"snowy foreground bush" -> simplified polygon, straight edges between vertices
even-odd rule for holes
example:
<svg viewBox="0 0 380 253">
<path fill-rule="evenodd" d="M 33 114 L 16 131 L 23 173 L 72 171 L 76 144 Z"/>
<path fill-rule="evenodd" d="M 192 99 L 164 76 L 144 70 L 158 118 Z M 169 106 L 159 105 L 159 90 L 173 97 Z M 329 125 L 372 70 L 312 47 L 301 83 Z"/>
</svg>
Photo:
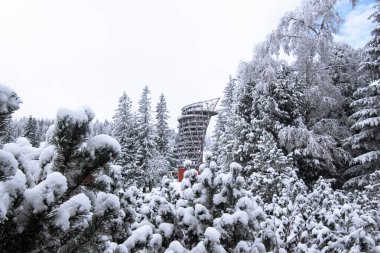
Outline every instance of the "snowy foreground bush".
<svg viewBox="0 0 380 253">
<path fill-rule="evenodd" d="M 270 202 L 263 201 L 264 194 L 245 190 L 245 179 L 241 177 L 242 167 L 236 163 L 230 164 L 230 173 L 220 173 L 218 167 L 211 159 L 201 166 L 201 174 L 197 175 L 196 171 L 188 170 L 179 188 L 169 180 L 164 180 L 161 189 L 137 199 L 136 219 L 132 226 L 132 234 L 123 245 L 131 252 L 198 252 L 359 252 L 377 252 L 380 241 L 379 227 L 380 223 L 379 200 L 375 189 L 367 189 L 362 192 L 353 192 L 333 191 L 329 182 L 323 179 L 318 180 L 313 191 L 309 191 L 303 182 L 290 167 L 280 173 L 272 173 L 272 179 L 268 178 L 267 186 L 277 181 L 276 192 Z M 372 176 L 379 176 L 378 172 Z"/>
<path fill-rule="evenodd" d="M 61 109 L 58 113 L 47 142 L 41 144 L 39 148 L 35 148 L 24 138 L 20 138 L 14 143 L 5 144 L 0 153 L 0 246 L 1 252 L 54 252 L 58 250 L 71 252 L 80 250 L 87 251 L 101 248 L 101 237 L 93 236 L 95 232 L 107 231 L 104 235 L 112 236 L 111 231 L 122 230 L 122 226 L 118 226 L 119 218 L 125 223 L 128 215 L 119 209 L 126 203 L 121 203 L 121 199 L 115 195 L 117 186 L 115 179 L 120 172 L 120 168 L 108 163 L 120 153 L 120 145 L 112 137 L 101 135 L 89 138 L 90 128 L 90 123 L 94 116 L 93 112 L 86 107 L 79 111 L 73 111 Z"/>
</svg>

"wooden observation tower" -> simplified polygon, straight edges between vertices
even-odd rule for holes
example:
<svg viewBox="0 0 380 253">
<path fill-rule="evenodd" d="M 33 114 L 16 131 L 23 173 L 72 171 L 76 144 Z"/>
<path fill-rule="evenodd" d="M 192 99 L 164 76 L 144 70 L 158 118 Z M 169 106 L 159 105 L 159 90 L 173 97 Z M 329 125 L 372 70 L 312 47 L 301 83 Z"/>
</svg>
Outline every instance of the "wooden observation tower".
<svg viewBox="0 0 380 253">
<path fill-rule="evenodd" d="M 182 165 L 185 160 L 191 160 L 196 168 L 202 163 L 203 148 L 204 140 L 209 123 L 212 116 L 217 115 L 215 109 L 218 102 L 219 98 L 194 103 L 186 106 L 181 109 L 181 115 L 178 119 L 179 123 L 179 131 L 176 139 L 176 143 L 175 147 L 174 152 L 178 160 L 178 165 Z"/>
</svg>

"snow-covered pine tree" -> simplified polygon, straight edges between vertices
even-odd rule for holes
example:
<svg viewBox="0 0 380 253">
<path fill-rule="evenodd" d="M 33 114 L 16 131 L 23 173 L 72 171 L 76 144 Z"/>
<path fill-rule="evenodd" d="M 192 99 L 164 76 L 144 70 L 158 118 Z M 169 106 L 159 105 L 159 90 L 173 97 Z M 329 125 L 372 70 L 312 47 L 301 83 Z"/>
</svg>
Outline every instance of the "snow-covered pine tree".
<svg viewBox="0 0 380 253">
<path fill-rule="evenodd" d="M 113 126 L 112 122 L 107 121 L 109 120 L 100 121 L 97 119 L 93 124 L 93 135 L 106 134 L 111 136 L 113 132 Z"/>
<path fill-rule="evenodd" d="M 139 105 L 137 119 L 138 124 L 137 127 L 137 141 L 138 145 L 137 154 L 137 165 L 142 173 L 143 176 L 142 181 L 140 186 L 147 187 L 151 190 L 155 182 L 157 176 L 155 171 L 148 165 L 152 159 L 157 153 L 155 139 L 155 133 L 152 122 L 151 110 L 150 91 L 148 87 L 149 86 L 145 86 L 142 93 L 139 101 Z"/>
<path fill-rule="evenodd" d="M 222 99 L 220 104 L 220 108 L 218 111 L 217 119 L 213 134 L 213 145 L 212 149 L 217 161 L 219 161 L 222 167 L 227 170 L 228 164 L 232 162 L 232 152 L 230 149 L 231 143 L 230 145 L 231 139 L 230 132 L 232 129 L 232 122 L 234 110 L 236 102 L 236 90 L 237 86 L 236 83 L 237 79 L 233 78 L 230 75 L 229 80 L 224 90 L 224 95 Z"/>
<path fill-rule="evenodd" d="M 137 138 L 137 120 L 136 116 L 132 111 L 132 102 L 125 92 L 119 99 L 119 103 L 114 116 L 113 117 L 113 135 L 118 142 L 121 146 L 121 153 L 117 159 L 116 163 L 122 167 L 122 180 L 126 185 L 137 184 L 141 183 L 143 178 L 143 174 L 136 164 L 137 162 L 137 151 L 138 147 Z"/>
<path fill-rule="evenodd" d="M 156 172 L 159 179 L 160 180 L 156 179 L 156 181 L 160 181 L 164 175 L 169 175 L 173 170 L 170 165 L 171 152 L 171 148 L 169 143 L 170 139 L 170 129 L 167 121 L 169 117 L 168 112 L 166 101 L 164 94 L 161 94 L 159 101 L 156 107 L 156 119 L 155 128 L 156 132 L 155 139 L 157 153 L 153 157 L 150 163 L 153 167 Z"/>
<path fill-rule="evenodd" d="M 170 131 L 169 127 L 168 122 L 167 123 L 169 117 L 168 112 L 166 100 L 164 94 L 161 94 L 159 101 L 156 107 L 156 131 L 157 133 L 155 137 L 156 137 L 156 142 L 157 146 L 156 148 L 159 153 L 165 156 L 168 154 L 170 148 L 169 145 L 169 137 Z"/>
<path fill-rule="evenodd" d="M 19 136 L 17 133 L 17 127 L 14 122 L 13 120 L 10 120 L 6 128 L 3 136 L 1 137 L 0 138 L 0 143 L 6 144 L 4 143 L 10 143 L 16 140 Z"/>
<path fill-rule="evenodd" d="M 350 117 L 356 121 L 352 128 L 354 134 L 350 139 L 353 149 L 359 150 L 353 161 L 353 166 L 345 172 L 345 176 L 352 179 L 345 183 L 345 187 L 363 187 L 369 183 L 369 174 L 380 169 L 380 81 L 380 2 L 377 1 L 374 12 L 371 17 L 376 25 L 374 30 L 371 33 L 373 37 L 368 43 L 366 47 L 366 57 L 361 68 L 365 71 L 365 75 L 370 81 L 366 86 L 358 89 L 355 93 L 356 99 L 350 104 L 356 112 Z"/>
<path fill-rule="evenodd" d="M 90 109 L 86 108 L 79 111 L 60 109 L 52 133 L 48 135 L 50 144 L 38 149 L 32 147 L 24 137 L 13 143 L 7 144 L 1 152 L 1 163 L 5 163 L 6 167 L 0 166 L 8 171 L 7 177 L 4 182 L 0 182 L 1 204 L 0 248 L 6 252 L 51 252 L 100 251 L 106 247 L 106 243 L 118 236 L 111 236 L 110 231 L 115 219 L 122 219 L 127 220 L 128 212 L 121 211 L 119 198 L 111 192 L 112 188 L 105 188 L 102 180 L 111 169 L 109 162 L 116 157 L 120 151 L 120 147 L 116 140 L 108 136 L 100 135 L 88 139 L 90 132 L 90 123 L 94 116 Z M 109 179 L 114 176 L 109 172 Z M 122 235 L 126 239 L 127 233 Z"/>
<path fill-rule="evenodd" d="M 367 75 L 370 80 L 374 81 L 380 79 L 380 50 L 379 52 L 380 43 L 379 39 L 380 35 L 380 26 L 379 28 L 380 20 L 380 4 L 379 0 L 377 0 L 375 5 L 373 14 L 369 17 L 375 25 L 375 28 L 371 31 L 372 39 L 369 41 L 364 49 L 365 51 L 365 58 L 361 65 L 361 69 L 365 71 L 365 75 Z"/>
<path fill-rule="evenodd" d="M 8 130 L 9 124 L 10 119 L 11 121 L 11 114 L 15 111 L 19 109 L 19 106 L 22 101 L 21 100 L 16 93 L 10 88 L 2 84 L 0 84 L 0 129 L 1 143 L 3 143 L 2 139 Z"/>
<path fill-rule="evenodd" d="M 34 117 L 30 116 L 29 117 L 24 130 L 24 137 L 26 137 L 32 145 L 32 146 L 37 147 L 39 144 L 38 132 L 38 128 L 37 121 Z"/>
<path fill-rule="evenodd" d="M 233 123 L 234 125 L 234 131 L 232 135 L 235 140 L 233 143 L 233 151 L 234 149 L 233 161 L 239 162 L 244 168 L 248 164 L 251 159 L 251 155 L 254 151 L 254 144 L 258 136 L 258 129 L 252 124 L 254 120 L 252 117 L 252 110 L 254 98 L 255 81 L 249 78 L 241 80 L 237 100 L 236 114 L 237 116 Z M 245 71 L 250 71 L 249 67 L 245 68 L 244 66 Z"/>
</svg>

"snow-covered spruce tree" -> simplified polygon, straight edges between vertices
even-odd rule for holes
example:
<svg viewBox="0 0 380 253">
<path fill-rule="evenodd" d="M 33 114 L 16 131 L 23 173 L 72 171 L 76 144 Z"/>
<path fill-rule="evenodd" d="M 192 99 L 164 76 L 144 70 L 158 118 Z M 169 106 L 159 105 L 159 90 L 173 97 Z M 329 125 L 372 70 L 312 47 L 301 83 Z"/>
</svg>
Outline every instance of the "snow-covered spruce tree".
<svg viewBox="0 0 380 253">
<path fill-rule="evenodd" d="M 106 134 L 111 136 L 113 132 L 113 123 L 108 121 L 109 120 L 100 121 L 97 119 L 93 124 L 93 135 Z"/>
<path fill-rule="evenodd" d="M 377 0 L 375 5 L 373 14 L 369 17 L 375 25 L 375 28 L 371 32 L 372 38 L 367 44 L 364 49 L 365 51 L 365 58 L 362 63 L 361 68 L 369 78 L 373 81 L 380 79 L 380 53 L 379 51 L 380 43 L 379 39 L 380 35 L 380 26 L 379 28 L 380 20 L 380 4 L 379 0 Z"/>
<path fill-rule="evenodd" d="M 235 97 L 236 95 L 236 79 L 230 76 L 229 81 L 226 86 L 224 90 L 224 95 L 221 101 L 216 123 L 214 130 L 213 137 L 213 145 L 212 149 L 214 154 L 217 158 L 217 161 L 220 161 L 222 167 L 227 167 L 230 162 L 232 162 L 232 151 L 228 149 L 231 147 L 229 137 L 229 131 L 231 127 L 231 122 L 233 115 L 234 105 L 236 101 Z"/>
<path fill-rule="evenodd" d="M 132 103 L 130 99 L 125 92 L 119 99 L 119 104 L 113 117 L 114 122 L 113 125 L 113 135 L 118 142 L 120 143 L 121 147 L 121 153 L 117 159 L 116 163 L 122 167 L 122 180 L 126 185 L 137 184 L 141 183 L 143 179 L 143 173 L 137 165 L 137 151 L 138 147 L 137 138 L 137 120 L 136 116 L 132 111 Z"/>
<path fill-rule="evenodd" d="M 37 120 L 31 116 L 29 116 L 29 117 L 24 130 L 24 137 L 26 137 L 32 145 L 32 146 L 36 147 L 38 146 L 40 141 L 38 137 L 38 127 Z"/>
<path fill-rule="evenodd" d="M 1 138 L 0 144 L 1 143 L 10 143 L 16 140 L 20 135 L 18 135 L 17 127 L 13 120 L 10 120 L 8 123 L 7 127 L 6 127 L 4 135 Z"/>
<path fill-rule="evenodd" d="M 230 135 L 229 139 L 232 140 L 232 150 L 234 150 L 233 157 L 233 161 L 239 162 L 243 167 L 247 166 L 251 159 L 251 155 L 254 151 L 254 145 L 256 141 L 259 136 L 261 129 L 254 125 L 254 118 L 252 118 L 253 103 L 254 103 L 253 93 L 256 85 L 255 81 L 251 79 L 246 80 L 242 79 L 240 84 L 239 91 L 237 98 L 236 116 L 233 120 L 233 131 Z"/>
<path fill-rule="evenodd" d="M 343 146 L 345 151 L 349 151 L 345 153 L 346 159 L 335 159 L 334 163 L 335 163 L 337 174 L 335 177 L 339 180 L 334 184 L 340 186 L 344 181 L 342 175 L 347 169 L 352 158 L 352 153 L 348 144 L 347 146 L 347 140 L 352 134 L 351 127 L 354 122 L 349 116 L 353 114 L 353 109 L 350 105 L 354 98 L 354 93 L 357 88 L 363 85 L 363 80 L 359 79 L 360 75 L 359 68 L 362 56 L 362 49 L 356 50 L 344 43 L 334 43 L 333 47 L 330 50 L 330 58 L 328 61 L 329 75 L 332 81 L 332 85 L 340 90 L 342 102 L 340 107 L 330 112 L 330 117 L 325 117 L 313 125 L 312 129 L 316 134 L 323 135 L 328 135 L 334 138 L 336 145 L 339 149 Z"/>
<path fill-rule="evenodd" d="M 157 151 L 161 154 L 165 156 L 168 154 L 170 148 L 169 145 L 169 134 L 170 130 L 167 122 L 169 117 L 168 112 L 166 101 L 164 94 L 161 94 L 159 101 L 156 107 L 156 131 L 157 133 L 156 137 Z"/>
<path fill-rule="evenodd" d="M 143 176 L 142 181 L 140 186 L 147 187 L 148 187 L 150 191 L 157 180 L 157 173 L 149 166 L 150 162 L 157 152 L 156 148 L 155 137 L 155 133 L 152 122 L 151 113 L 151 104 L 149 95 L 150 93 L 148 86 L 145 86 L 141 95 L 139 102 L 138 116 L 137 135 L 137 141 L 138 145 L 137 156 L 137 165 Z"/>
<path fill-rule="evenodd" d="M 156 107 L 156 120 L 155 127 L 156 133 L 155 137 L 156 149 L 157 151 L 150 163 L 156 173 L 159 180 L 155 180 L 157 181 L 161 180 L 164 175 L 169 175 L 172 170 L 175 169 L 170 167 L 171 150 L 169 142 L 170 140 L 170 129 L 167 121 L 169 117 L 167 107 L 165 96 L 161 94 L 159 101 Z"/>
<path fill-rule="evenodd" d="M 200 166 L 199 170 L 200 174 L 197 178 L 197 182 L 192 186 L 192 192 L 195 204 L 200 204 L 206 208 L 207 210 L 211 210 L 214 206 L 213 199 L 216 189 L 213 184 L 214 181 L 218 173 L 218 169 L 216 163 L 212 160 L 213 156 L 211 152 L 207 151 L 204 154 L 205 163 Z"/>
<path fill-rule="evenodd" d="M 2 84 L 0 84 L 0 139 L 1 143 L 3 143 L 3 139 L 7 131 L 8 131 L 9 123 L 11 119 L 11 114 L 15 111 L 19 109 L 19 106 L 22 101 L 21 100 L 16 93 L 10 88 Z"/>
<path fill-rule="evenodd" d="M 371 15 L 373 22 L 377 25 L 372 32 L 373 37 L 367 45 L 365 52 L 367 55 L 362 65 L 363 72 L 365 70 L 365 75 L 370 81 L 366 86 L 358 89 L 354 94 L 357 99 L 350 104 L 356 112 L 350 117 L 356 122 L 352 127 L 354 134 L 350 139 L 352 148 L 358 151 L 352 163 L 354 165 L 346 171 L 345 176 L 351 179 L 344 185 L 347 187 L 362 187 L 368 184 L 369 174 L 380 169 L 380 81 L 380 55 L 379 51 L 380 45 L 380 3 L 378 0 L 375 8 L 375 12 Z"/>
<path fill-rule="evenodd" d="M 289 187 L 284 185 L 285 178 L 293 178 L 296 174 L 295 170 L 292 165 L 292 158 L 284 155 L 283 151 L 279 147 L 272 134 L 265 131 L 264 130 L 258 141 L 257 148 L 258 148 L 257 152 L 252 155 L 252 166 L 242 169 L 250 169 L 243 174 L 247 176 L 246 182 L 247 188 L 251 190 L 251 192 L 262 199 L 266 203 L 271 203 L 274 195 L 279 196 L 284 188 Z"/>
<path fill-rule="evenodd" d="M 46 135 L 47 132 L 51 125 L 52 126 L 54 124 L 54 120 L 50 119 L 37 119 L 37 140 L 38 138 L 39 142 L 43 142 L 46 141 L 47 136 Z"/>
</svg>

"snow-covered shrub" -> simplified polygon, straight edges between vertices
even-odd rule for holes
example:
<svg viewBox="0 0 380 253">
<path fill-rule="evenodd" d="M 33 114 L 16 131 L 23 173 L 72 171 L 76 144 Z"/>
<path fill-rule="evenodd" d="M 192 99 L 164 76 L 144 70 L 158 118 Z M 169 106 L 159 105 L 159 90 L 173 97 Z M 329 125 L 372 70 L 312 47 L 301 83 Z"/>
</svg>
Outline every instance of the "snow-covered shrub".
<svg viewBox="0 0 380 253">
<path fill-rule="evenodd" d="M 8 252 L 50 251 L 98 251 L 116 243 L 119 244 L 125 240 L 130 232 L 129 225 L 133 219 L 133 211 L 130 207 L 133 203 L 133 189 L 123 194 L 122 186 L 115 183 L 120 176 L 120 170 L 109 163 L 120 153 L 120 145 L 112 138 L 105 135 L 96 136 L 89 139 L 90 123 L 94 116 L 91 110 L 86 107 L 78 111 L 74 111 L 63 109 L 59 110 L 50 139 L 50 145 L 45 143 L 39 148 L 33 148 L 25 138 L 18 138 L 15 143 L 6 144 L 0 152 L 1 173 L 0 177 L 0 248 Z"/>
</svg>

